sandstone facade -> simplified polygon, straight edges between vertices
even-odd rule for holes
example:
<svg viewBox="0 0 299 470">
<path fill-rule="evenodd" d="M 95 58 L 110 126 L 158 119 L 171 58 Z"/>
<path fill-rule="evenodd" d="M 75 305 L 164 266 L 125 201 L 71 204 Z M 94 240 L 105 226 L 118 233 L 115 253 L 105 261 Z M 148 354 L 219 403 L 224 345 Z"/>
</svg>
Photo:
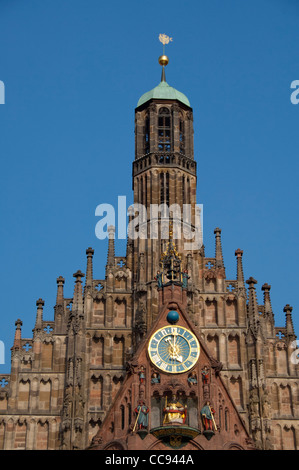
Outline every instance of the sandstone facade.
<svg viewBox="0 0 299 470">
<path fill-rule="evenodd" d="M 64 277 L 57 278 L 57 295 L 53 321 L 43 319 L 44 300 L 38 299 L 33 338 L 21 338 L 22 321 L 17 319 L 14 343 L 11 350 L 11 373 L 0 376 L 0 449 L 163 449 L 177 446 L 186 449 L 299 449 L 298 366 L 294 360 L 294 342 L 296 338 L 292 322 L 292 306 L 286 305 L 284 309 L 286 320 L 284 327 L 276 327 L 270 299 L 270 285 L 263 283 L 264 302 L 259 306 L 256 295 L 256 280 L 251 277 L 245 281 L 242 262 L 243 250 L 236 249 L 236 279 L 227 279 L 223 260 L 220 228 L 215 229 L 215 254 L 206 256 L 204 246 L 194 250 L 186 249 L 185 233 L 195 227 L 196 185 L 196 165 L 193 147 L 193 109 L 178 99 L 152 98 L 135 109 L 135 132 L 136 152 L 133 164 L 133 180 L 134 202 L 146 206 L 146 217 L 138 230 L 147 236 L 133 240 L 128 238 L 126 256 L 114 256 L 114 227 L 109 227 L 108 253 L 104 280 L 94 278 L 94 249 L 86 249 L 87 262 L 85 274 L 78 270 L 74 275 L 74 293 L 72 298 L 64 298 Z M 194 369 L 197 383 L 189 387 L 188 374 L 169 374 L 156 371 L 147 354 L 147 344 L 154 330 L 167 324 L 167 313 L 171 310 L 178 311 L 181 323 L 197 336 L 201 346 L 201 355 Z M 182 228 L 183 237 L 174 241 L 180 261 L 180 270 L 189 272 L 187 284 L 181 282 L 158 285 L 157 273 L 161 268 L 161 256 L 167 248 L 167 242 L 161 236 L 162 218 L 158 218 L 158 237 L 150 239 L 150 204 L 192 205 L 192 217 Z M 166 398 L 178 393 L 192 413 L 187 413 L 189 422 L 185 425 L 200 432 L 196 435 L 186 428 L 184 439 L 175 425 L 173 434 L 163 434 L 162 409 Z M 208 398 L 214 408 L 217 430 L 209 440 L 204 436 L 200 410 Z M 143 433 L 134 431 L 135 409 L 141 398 L 149 409 L 149 423 Z M 203 383 L 201 373 L 205 366 L 210 375 L 209 384 Z M 160 384 L 150 383 L 155 372 L 160 374 Z M 144 374 L 144 382 L 140 382 L 141 367 Z M 162 430 L 152 434 L 153 426 Z M 172 214 L 173 225 L 176 216 Z"/>
</svg>

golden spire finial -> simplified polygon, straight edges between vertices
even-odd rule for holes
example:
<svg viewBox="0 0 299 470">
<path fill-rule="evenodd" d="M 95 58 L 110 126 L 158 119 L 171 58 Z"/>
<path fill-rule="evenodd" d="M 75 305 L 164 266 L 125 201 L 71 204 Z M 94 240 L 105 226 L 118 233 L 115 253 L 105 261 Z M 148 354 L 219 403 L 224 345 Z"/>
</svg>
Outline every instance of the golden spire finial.
<svg viewBox="0 0 299 470">
<path fill-rule="evenodd" d="M 158 60 L 160 65 L 164 67 L 165 66 L 168 64 L 169 60 L 167 56 L 165 54 L 165 45 L 174 40 L 165 34 L 160 34 L 159 36 L 159 40 L 163 45 L 163 55 L 160 56 Z"/>
<path fill-rule="evenodd" d="M 165 257 L 174 255 L 177 259 L 181 260 L 181 255 L 178 253 L 177 248 L 173 240 L 173 222 L 171 219 L 169 222 L 169 240 L 166 245 L 166 249 L 161 255 L 160 260 L 160 264 L 162 264 Z"/>
</svg>

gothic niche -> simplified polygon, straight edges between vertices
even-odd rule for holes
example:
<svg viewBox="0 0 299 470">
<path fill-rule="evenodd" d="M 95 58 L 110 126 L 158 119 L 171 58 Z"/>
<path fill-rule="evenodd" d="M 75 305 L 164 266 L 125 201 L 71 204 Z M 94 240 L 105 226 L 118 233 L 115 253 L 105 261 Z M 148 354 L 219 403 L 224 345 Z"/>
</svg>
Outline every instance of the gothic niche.
<svg viewBox="0 0 299 470">
<path fill-rule="evenodd" d="M 105 300 L 102 294 L 101 297 L 97 297 L 97 298 L 94 305 L 93 315 L 93 319 L 94 323 L 103 324 L 104 324 L 105 308 Z"/>
<path fill-rule="evenodd" d="M 213 325 L 217 324 L 217 304 L 215 300 L 213 299 L 206 299 L 205 307 L 206 311 L 206 324 L 209 325 Z"/>
<path fill-rule="evenodd" d="M 172 448 L 180 448 L 185 446 L 189 441 L 197 436 L 200 432 L 198 412 L 198 400 L 194 391 L 191 390 L 189 394 L 184 390 L 168 390 L 159 395 L 159 390 L 155 390 L 151 399 L 151 428 L 150 432 L 157 438 L 161 440 L 168 446 Z"/>
<path fill-rule="evenodd" d="M 91 346 L 91 364 L 94 365 L 99 366 L 103 366 L 104 364 L 104 339 L 102 335 L 96 332 L 95 333 L 92 339 Z"/>
<path fill-rule="evenodd" d="M 114 326 L 119 327 L 125 327 L 126 325 L 126 302 L 125 298 L 121 298 L 117 297 L 115 300 L 114 307 Z"/>
</svg>

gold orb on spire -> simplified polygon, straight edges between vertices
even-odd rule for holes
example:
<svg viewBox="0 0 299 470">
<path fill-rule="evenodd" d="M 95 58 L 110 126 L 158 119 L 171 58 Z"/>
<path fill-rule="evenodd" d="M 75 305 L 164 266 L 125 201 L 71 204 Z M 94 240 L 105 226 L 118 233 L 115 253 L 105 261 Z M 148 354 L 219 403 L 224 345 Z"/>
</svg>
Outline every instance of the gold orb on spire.
<svg viewBox="0 0 299 470">
<path fill-rule="evenodd" d="M 168 56 L 167 56 L 163 54 L 163 55 L 160 56 L 158 60 L 160 65 L 162 66 L 166 66 L 168 64 L 169 60 Z"/>
</svg>

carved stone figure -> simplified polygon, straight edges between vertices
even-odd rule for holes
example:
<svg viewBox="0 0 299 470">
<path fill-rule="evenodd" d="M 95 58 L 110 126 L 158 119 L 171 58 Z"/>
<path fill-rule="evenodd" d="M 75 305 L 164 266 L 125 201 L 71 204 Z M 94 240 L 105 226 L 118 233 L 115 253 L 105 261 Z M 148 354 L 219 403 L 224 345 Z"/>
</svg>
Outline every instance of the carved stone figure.
<svg viewBox="0 0 299 470">
<path fill-rule="evenodd" d="M 259 401 L 257 389 L 253 389 L 250 393 L 249 404 L 249 412 L 251 419 L 257 418 L 259 415 Z"/>
<path fill-rule="evenodd" d="M 264 418 L 268 418 L 270 415 L 270 409 L 271 409 L 269 401 L 268 393 L 266 392 L 264 392 L 262 399 L 262 414 Z"/>
</svg>

